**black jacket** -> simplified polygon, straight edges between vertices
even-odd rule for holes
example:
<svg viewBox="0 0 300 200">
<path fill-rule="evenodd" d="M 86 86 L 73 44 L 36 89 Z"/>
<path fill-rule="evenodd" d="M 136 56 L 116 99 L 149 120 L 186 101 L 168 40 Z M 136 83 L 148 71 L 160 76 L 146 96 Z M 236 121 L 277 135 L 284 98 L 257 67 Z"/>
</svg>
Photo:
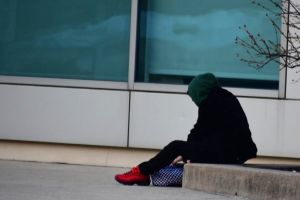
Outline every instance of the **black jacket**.
<svg viewBox="0 0 300 200">
<path fill-rule="evenodd" d="M 196 123 L 188 136 L 188 142 L 197 143 L 203 148 L 216 152 L 222 160 L 221 163 L 242 163 L 251 158 L 256 157 L 257 149 L 255 143 L 252 141 L 251 134 L 246 116 L 237 98 L 230 92 L 220 87 L 215 87 L 209 94 L 205 100 L 199 105 L 198 118 Z"/>
</svg>

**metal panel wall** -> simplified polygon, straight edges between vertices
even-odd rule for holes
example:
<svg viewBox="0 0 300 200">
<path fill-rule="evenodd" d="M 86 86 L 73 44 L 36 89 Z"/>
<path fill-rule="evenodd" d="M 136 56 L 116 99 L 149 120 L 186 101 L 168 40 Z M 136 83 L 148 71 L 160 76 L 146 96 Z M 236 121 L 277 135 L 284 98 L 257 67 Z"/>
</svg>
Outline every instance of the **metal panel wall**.
<svg viewBox="0 0 300 200">
<path fill-rule="evenodd" d="M 171 141 L 176 139 L 185 140 L 187 139 L 187 135 L 197 119 L 197 107 L 187 95 L 179 94 L 151 93 L 134 92 L 131 95 L 130 127 L 129 142 L 129 147 L 156 148 L 161 148 Z"/>
<path fill-rule="evenodd" d="M 65 143 L 113 146 L 127 146 L 129 97 L 129 92 L 125 91 L 114 91 L 85 89 L 65 88 L 7 85 L 0 85 L 0 139 L 35 141 Z"/>
<path fill-rule="evenodd" d="M 300 72 L 300 67 L 297 67 L 292 69 L 290 68 L 287 69 L 286 91 L 286 97 L 289 99 L 300 99 L 300 75 L 299 70 Z M 300 30 L 296 29 L 297 28 L 290 27 L 289 31 L 291 32 L 291 35 L 297 34 L 299 37 L 300 33 Z M 300 4 L 300 0 L 291 0 L 295 5 L 299 6 Z M 299 39 L 295 39 L 294 42 L 293 42 L 296 47 L 300 45 L 299 43 Z M 292 20 L 298 23 L 299 19 L 293 19 L 293 16 L 290 16 L 291 20 Z M 298 63 L 295 64 L 299 64 L 299 61 Z"/>
<path fill-rule="evenodd" d="M 298 68 L 290 69 L 287 70 L 287 81 L 286 85 L 287 89 L 286 91 L 287 91 L 286 97 L 289 99 L 300 99 L 300 76 L 299 72 L 300 68 L 299 66 Z"/>
<path fill-rule="evenodd" d="M 138 92 L 133 92 L 131 99 L 131 106 L 129 144 L 130 147 L 161 148 L 173 140 L 177 139 L 184 140 L 196 121 L 197 113 L 197 109 L 187 95 L 175 94 L 148 93 Z M 239 98 L 248 118 L 254 141 L 258 147 L 258 154 L 265 156 L 300 157 L 300 146 L 296 143 L 300 140 L 300 136 L 297 132 L 297 121 L 300 117 L 300 101 L 286 101 L 270 99 L 246 98 Z"/>
</svg>

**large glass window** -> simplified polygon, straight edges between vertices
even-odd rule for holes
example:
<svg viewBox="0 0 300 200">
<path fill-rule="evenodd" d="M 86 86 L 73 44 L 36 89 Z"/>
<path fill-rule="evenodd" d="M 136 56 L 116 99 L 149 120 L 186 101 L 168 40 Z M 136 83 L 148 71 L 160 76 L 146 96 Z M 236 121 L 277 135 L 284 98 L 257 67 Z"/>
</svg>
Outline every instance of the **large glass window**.
<svg viewBox="0 0 300 200">
<path fill-rule="evenodd" d="M 44 77 L 118 81 L 127 81 L 128 71 L 130 24 L 131 0 L 0 0 L 0 74 L 4 75 Z"/>
<path fill-rule="evenodd" d="M 266 15 L 267 11 L 252 4 L 250 0 L 183 0 L 140 0 L 138 52 L 136 75 L 136 81 L 142 82 L 187 84 L 193 76 L 205 72 L 213 72 L 219 79 L 222 85 L 238 87 L 265 88 L 278 89 L 279 71 L 279 64 L 270 64 L 259 71 L 248 66 L 240 61 L 236 56 L 237 53 L 241 53 L 242 48 L 235 44 L 235 40 L 236 36 L 244 37 L 238 27 L 246 24 L 253 31 L 269 37 L 271 39 L 275 39 L 276 35 L 273 28 Z M 280 19 L 276 22 L 280 23 Z"/>
</svg>

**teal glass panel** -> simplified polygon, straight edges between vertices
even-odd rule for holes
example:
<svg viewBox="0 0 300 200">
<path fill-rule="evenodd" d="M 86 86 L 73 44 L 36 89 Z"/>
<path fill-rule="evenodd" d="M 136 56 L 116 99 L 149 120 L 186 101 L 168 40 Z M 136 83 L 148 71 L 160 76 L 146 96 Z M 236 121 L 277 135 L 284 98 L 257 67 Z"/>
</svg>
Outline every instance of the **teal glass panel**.
<svg viewBox="0 0 300 200">
<path fill-rule="evenodd" d="M 128 71 L 130 24 L 131 0 L 0 0 L 0 74 L 5 75 L 62 78 L 96 80 L 121 81 L 127 81 Z"/>
<path fill-rule="evenodd" d="M 188 84 L 191 79 L 197 74 L 205 72 L 212 72 L 218 77 L 222 85 L 238 87 L 263 88 L 278 89 L 279 71 L 279 65 L 272 63 L 265 67 L 259 71 L 240 61 L 237 57 L 237 53 L 241 54 L 245 51 L 241 47 L 235 44 L 235 38 L 238 36 L 246 39 L 246 35 L 238 29 L 245 24 L 255 33 L 259 33 L 269 39 L 276 40 L 276 35 L 272 26 L 266 15 L 267 11 L 252 4 L 250 0 L 180 0 L 141 0 L 139 19 L 139 35 L 138 54 L 136 74 L 136 81 L 143 82 L 181 84 Z M 281 20 L 276 20 L 280 26 Z"/>
</svg>

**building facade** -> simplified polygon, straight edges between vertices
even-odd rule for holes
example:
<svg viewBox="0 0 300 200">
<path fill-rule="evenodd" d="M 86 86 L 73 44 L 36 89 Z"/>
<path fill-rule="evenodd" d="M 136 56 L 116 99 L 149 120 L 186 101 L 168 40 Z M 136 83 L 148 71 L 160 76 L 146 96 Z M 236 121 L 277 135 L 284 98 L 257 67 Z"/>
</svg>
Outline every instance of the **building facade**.
<svg viewBox="0 0 300 200">
<path fill-rule="evenodd" d="M 286 41 L 275 34 L 272 25 L 266 16 L 267 11 L 254 5 L 249 1 L 231 0 L 227 1 L 193 0 L 73 0 L 69 1 L 3 0 L 0 5 L 0 140 L 10 140 L 134 148 L 159 149 L 172 140 L 177 139 L 185 140 L 197 117 L 197 108 L 186 94 L 188 82 L 196 75 L 205 72 L 211 72 L 216 75 L 221 85 L 237 95 L 247 115 L 254 140 L 258 147 L 258 155 L 263 156 L 300 158 L 300 135 L 298 127 L 300 116 L 300 87 L 298 69 L 287 69 L 275 63 L 271 63 L 260 70 L 251 68 L 237 58 L 237 54 L 246 55 L 243 48 L 235 43 L 235 37 L 247 38 L 238 27 L 246 25 L 254 32 L 267 36 L 272 40 Z M 288 28 L 282 24 L 281 19 L 276 20 L 284 32 Z"/>
</svg>

